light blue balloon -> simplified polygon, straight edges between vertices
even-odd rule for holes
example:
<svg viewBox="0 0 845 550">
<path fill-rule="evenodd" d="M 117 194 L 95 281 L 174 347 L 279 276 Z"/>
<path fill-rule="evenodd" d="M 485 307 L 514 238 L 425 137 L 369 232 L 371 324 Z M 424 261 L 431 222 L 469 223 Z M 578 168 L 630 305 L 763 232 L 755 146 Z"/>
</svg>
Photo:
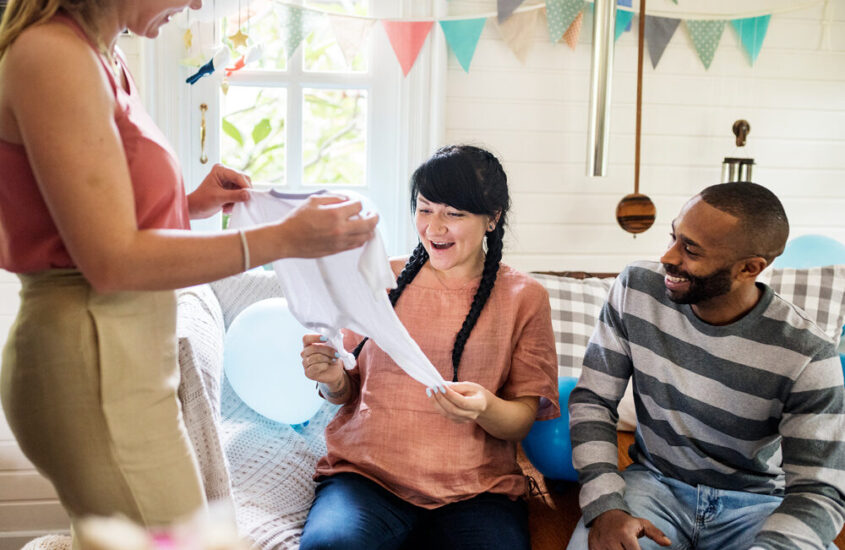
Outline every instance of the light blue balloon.
<svg viewBox="0 0 845 550">
<path fill-rule="evenodd" d="M 224 372 L 232 388 L 247 405 L 260 414 L 274 421 L 294 425 L 304 423 L 314 416 L 324 401 L 318 394 L 313 381 L 306 378 L 301 364 L 302 336 L 310 332 L 297 321 L 290 312 L 284 298 L 272 298 L 257 302 L 244 309 L 231 324 L 224 339 Z"/>
<path fill-rule="evenodd" d="M 522 442 L 522 446 L 529 461 L 547 478 L 577 481 L 578 475 L 572 464 L 572 446 L 570 438 L 568 406 L 569 397 L 577 382 L 576 377 L 559 377 L 559 401 L 561 414 L 559 418 L 541 421 L 535 421 L 529 433 Z"/>
<path fill-rule="evenodd" d="M 782 255 L 775 259 L 772 266 L 776 268 L 805 268 L 821 266 L 845 264 L 845 245 L 834 239 L 826 236 L 813 234 L 797 237 L 788 242 Z"/>
</svg>

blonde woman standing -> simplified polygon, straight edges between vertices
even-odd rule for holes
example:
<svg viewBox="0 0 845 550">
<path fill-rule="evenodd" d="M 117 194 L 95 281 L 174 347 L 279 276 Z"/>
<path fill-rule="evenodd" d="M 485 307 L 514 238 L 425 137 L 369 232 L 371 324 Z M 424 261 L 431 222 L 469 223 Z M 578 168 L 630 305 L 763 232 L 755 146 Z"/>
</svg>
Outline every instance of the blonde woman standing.
<svg viewBox="0 0 845 550">
<path fill-rule="evenodd" d="M 316 257 L 362 245 L 372 234 L 377 219 L 349 219 L 360 212 L 360 204 L 329 197 L 312 199 L 284 220 L 239 232 L 191 234 L 188 219 L 206 217 L 234 202 L 248 200 L 249 178 L 238 172 L 216 165 L 195 191 L 186 197 L 177 158 L 144 109 L 130 73 L 114 46 L 123 28 L 152 39 L 169 19 L 186 8 L 199 9 L 202 0 L 10 0 L 0 26 L 0 262 L 0 267 L 18 274 L 22 284 L 20 308 L 2 355 L 2 400 L 4 412 L 22 450 L 53 483 L 72 520 L 85 515 L 121 513 L 146 525 L 166 524 L 205 505 L 202 488 L 176 396 L 177 378 L 174 289 L 210 281 L 283 257 Z"/>
</svg>

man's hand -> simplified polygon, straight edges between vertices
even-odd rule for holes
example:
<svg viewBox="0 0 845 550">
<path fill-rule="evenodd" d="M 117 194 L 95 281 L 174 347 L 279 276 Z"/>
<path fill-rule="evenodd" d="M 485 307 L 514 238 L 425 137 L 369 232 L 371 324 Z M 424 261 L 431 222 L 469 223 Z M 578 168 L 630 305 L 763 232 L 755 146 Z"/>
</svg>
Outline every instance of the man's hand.
<svg viewBox="0 0 845 550">
<path fill-rule="evenodd" d="M 641 550 L 637 540 L 645 535 L 661 546 L 671 546 L 671 541 L 647 519 L 633 517 L 622 510 L 615 509 L 604 512 L 595 519 L 590 527 L 588 541 L 589 550 Z"/>
</svg>

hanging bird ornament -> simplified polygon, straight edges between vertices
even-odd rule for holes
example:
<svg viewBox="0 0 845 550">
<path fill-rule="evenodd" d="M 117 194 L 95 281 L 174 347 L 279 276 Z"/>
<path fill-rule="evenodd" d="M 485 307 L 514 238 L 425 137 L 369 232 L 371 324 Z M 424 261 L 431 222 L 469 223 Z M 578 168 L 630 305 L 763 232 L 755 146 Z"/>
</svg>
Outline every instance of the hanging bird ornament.
<svg viewBox="0 0 845 550">
<path fill-rule="evenodd" d="M 210 60 L 199 68 L 197 72 L 187 78 L 186 82 L 192 85 L 205 76 L 213 74 L 217 70 L 224 67 L 230 62 L 230 53 L 228 47 L 222 47 L 216 51 Z"/>
<path fill-rule="evenodd" d="M 263 49 L 261 45 L 257 44 L 247 49 L 246 53 L 237 60 L 234 65 L 225 69 L 227 77 L 231 76 L 231 74 L 243 68 L 249 64 L 259 60 L 263 54 Z"/>
</svg>

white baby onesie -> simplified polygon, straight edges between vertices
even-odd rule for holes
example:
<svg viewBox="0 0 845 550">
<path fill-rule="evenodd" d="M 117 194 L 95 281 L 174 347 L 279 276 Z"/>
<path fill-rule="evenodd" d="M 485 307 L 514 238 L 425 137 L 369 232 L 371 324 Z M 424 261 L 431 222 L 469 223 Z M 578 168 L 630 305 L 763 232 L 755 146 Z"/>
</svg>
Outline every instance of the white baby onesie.
<svg viewBox="0 0 845 550">
<path fill-rule="evenodd" d="M 306 327 L 322 335 L 340 353 L 347 370 L 355 366 L 354 356 L 343 348 L 341 328 L 346 328 L 371 339 L 409 375 L 429 388 L 445 387 L 445 381 L 408 333 L 391 306 L 386 290 L 396 286 L 382 239 L 377 229 L 374 238 L 358 248 L 316 259 L 286 258 L 272 263 L 292 315 Z M 239 228 L 281 220 L 311 195 L 252 190 L 250 201 L 235 204 L 230 221 L 230 227 Z M 353 200 L 357 198 L 353 193 L 343 192 Z"/>
</svg>

